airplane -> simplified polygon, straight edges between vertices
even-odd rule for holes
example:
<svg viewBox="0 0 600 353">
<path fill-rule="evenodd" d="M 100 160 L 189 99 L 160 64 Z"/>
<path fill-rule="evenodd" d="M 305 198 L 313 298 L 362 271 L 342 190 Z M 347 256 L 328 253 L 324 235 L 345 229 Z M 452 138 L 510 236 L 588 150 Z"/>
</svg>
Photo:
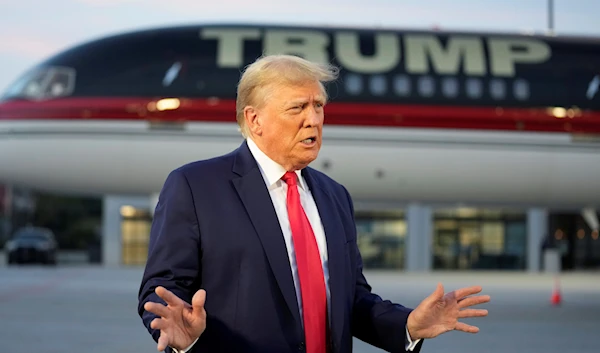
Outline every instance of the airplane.
<svg viewBox="0 0 600 353">
<path fill-rule="evenodd" d="M 596 94 L 600 69 L 600 42 L 599 38 L 521 35 L 517 34 L 241 24 L 204 24 L 139 30 L 97 38 L 60 52 L 30 69 L 7 89 L 0 102 L 0 182 L 74 195 L 148 195 L 158 193 L 168 173 L 182 164 L 230 152 L 243 142 L 235 121 L 235 97 L 237 81 L 243 68 L 263 54 L 282 53 L 297 55 L 316 61 L 332 63 L 340 67 L 340 79 L 326 87 L 331 99 L 325 109 L 324 141 L 319 157 L 312 165 L 346 186 L 355 199 L 382 202 L 412 202 L 517 205 L 582 209 L 600 206 L 600 95 Z"/>
</svg>

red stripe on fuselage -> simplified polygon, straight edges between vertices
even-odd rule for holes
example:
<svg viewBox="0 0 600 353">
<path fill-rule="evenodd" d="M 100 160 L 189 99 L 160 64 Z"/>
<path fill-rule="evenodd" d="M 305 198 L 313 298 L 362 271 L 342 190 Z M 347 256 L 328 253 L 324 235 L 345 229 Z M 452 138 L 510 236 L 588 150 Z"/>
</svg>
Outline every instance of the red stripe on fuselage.
<svg viewBox="0 0 600 353">
<path fill-rule="evenodd" d="M 325 109 L 325 123 L 329 125 L 363 126 L 382 127 L 409 127 L 455 129 L 468 129 L 590 133 L 600 133 L 600 111 L 566 111 L 565 117 L 556 117 L 551 108 L 521 108 L 442 106 L 360 103 L 347 103 L 331 102 Z M 111 120 L 171 122 L 235 122 L 235 100 L 228 99 L 181 98 L 178 109 L 161 111 L 151 108 L 156 105 L 157 99 L 136 97 L 128 98 L 99 98 L 83 97 L 36 101 L 15 100 L 0 103 L 0 120 Z"/>
</svg>

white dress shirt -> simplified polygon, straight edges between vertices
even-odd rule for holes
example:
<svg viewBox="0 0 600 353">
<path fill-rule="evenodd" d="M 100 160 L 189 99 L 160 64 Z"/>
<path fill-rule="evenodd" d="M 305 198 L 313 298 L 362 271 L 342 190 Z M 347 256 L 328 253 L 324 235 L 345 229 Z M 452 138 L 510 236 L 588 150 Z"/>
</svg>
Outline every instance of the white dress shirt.
<svg viewBox="0 0 600 353">
<path fill-rule="evenodd" d="M 257 162 L 262 175 L 268 189 L 278 218 L 285 242 L 292 273 L 301 321 L 303 317 L 300 286 L 298 270 L 295 255 L 291 229 L 287 209 L 287 195 L 288 185 L 281 179 L 287 170 L 264 154 L 249 137 L 247 141 L 250 150 Z M 315 201 L 299 169 L 296 173 L 298 177 L 298 190 L 302 206 L 310 223 L 317 242 L 321 259 L 326 288 L 328 315 L 330 315 L 330 296 L 328 262 L 328 256 L 326 240 L 324 230 Z"/>
<path fill-rule="evenodd" d="M 262 151 L 258 147 L 253 140 L 247 137 L 247 143 L 251 153 L 257 162 L 262 176 L 266 184 L 277 215 L 286 245 L 292 273 L 301 320 L 302 320 L 302 305 L 298 270 L 296 262 L 291 230 L 287 210 L 287 184 L 281 179 L 287 170 L 271 159 Z M 298 189 L 302 206 L 312 227 L 318 246 L 321 258 L 326 287 L 328 315 L 331 315 L 327 244 L 323 226 L 318 211 L 316 204 L 306 182 L 298 169 L 296 173 L 298 176 Z M 406 329 L 406 349 L 412 351 L 419 341 L 412 341 Z M 195 342 L 185 350 L 175 352 L 180 353 L 187 352 L 195 343 Z"/>
</svg>

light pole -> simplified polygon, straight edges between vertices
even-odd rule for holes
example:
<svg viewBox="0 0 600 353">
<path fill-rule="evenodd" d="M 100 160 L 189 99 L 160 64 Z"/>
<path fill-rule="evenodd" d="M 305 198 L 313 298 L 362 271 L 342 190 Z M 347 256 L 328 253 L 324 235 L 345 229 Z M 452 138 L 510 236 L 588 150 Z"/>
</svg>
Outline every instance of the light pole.
<svg viewBox="0 0 600 353">
<path fill-rule="evenodd" d="M 547 12 L 548 18 L 548 27 L 547 32 L 548 30 L 548 35 L 554 35 L 554 1 L 552 0 L 548 0 L 547 6 L 548 6 Z"/>
</svg>

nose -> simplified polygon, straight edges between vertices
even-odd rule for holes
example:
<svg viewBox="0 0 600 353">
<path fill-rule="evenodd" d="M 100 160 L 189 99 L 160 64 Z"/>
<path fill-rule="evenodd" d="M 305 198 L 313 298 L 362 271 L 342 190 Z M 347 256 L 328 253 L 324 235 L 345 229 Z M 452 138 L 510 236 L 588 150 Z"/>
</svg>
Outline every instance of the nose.
<svg viewBox="0 0 600 353">
<path fill-rule="evenodd" d="M 322 109 L 316 108 L 317 107 L 314 107 L 307 109 L 307 111 L 305 119 L 305 127 L 313 127 L 321 125 L 323 122 L 323 114 Z"/>
</svg>

